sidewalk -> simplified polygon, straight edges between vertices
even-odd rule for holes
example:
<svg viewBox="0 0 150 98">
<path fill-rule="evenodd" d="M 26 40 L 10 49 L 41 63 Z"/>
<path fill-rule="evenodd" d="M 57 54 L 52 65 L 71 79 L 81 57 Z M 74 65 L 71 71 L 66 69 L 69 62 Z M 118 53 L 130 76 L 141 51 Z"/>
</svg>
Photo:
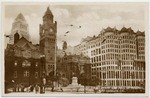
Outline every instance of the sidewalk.
<svg viewBox="0 0 150 98">
<path fill-rule="evenodd" d="M 6 95 L 11 96 L 37 96 L 35 95 L 39 96 L 43 96 L 44 95 L 49 96 L 53 95 L 57 96 L 58 94 L 58 96 L 63 95 L 67 94 L 65 95 L 72 94 L 95 94 L 94 92 L 85 92 L 87 93 L 81 92 L 58 92 L 44 91 L 46 92 L 41 94 L 38 92 L 39 93 L 31 92 L 14 92 L 6 94 Z M 96 94 L 102 94 L 99 92 L 97 93 Z"/>
</svg>

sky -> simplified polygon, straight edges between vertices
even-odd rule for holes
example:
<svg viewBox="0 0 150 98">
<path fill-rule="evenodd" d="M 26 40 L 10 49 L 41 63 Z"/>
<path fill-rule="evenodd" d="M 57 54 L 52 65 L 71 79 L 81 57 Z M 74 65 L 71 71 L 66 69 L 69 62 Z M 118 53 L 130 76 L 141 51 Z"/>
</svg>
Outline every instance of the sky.
<svg viewBox="0 0 150 98">
<path fill-rule="evenodd" d="M 29 32 L 31 39 L 31 40 L 34 44 L 38 44 L 39 42 L 39 24 L 42 24 L 42 18 L 48 6 L 49 6 L 54 16 L 54 20 L 57 21 L 57 44 L 59 48 L 62 48 L 62 41 L 67 41 L 68 45 L 74 46 L 80 43 L 81 39 L 86 37 L 89 36 L 98 35 L 102 29 L 103 28 L 107 28 L 108 26 L 113 27 L 115 27 L 120 30 L 123 26 L 128 27 L 132 27 L 132 29 L 136 32 L 137 30 L 144 31 L 145 31 L 146 23 L 145 24 L 146 20 L 145 16 L 147 12 L 148 13 L 146 9 L 148 9 L 148 4 L 146 3 L 100 3 L 92 4 L 88 3 L 76 4 L 53 4 L 49 3 L 45 4 L 36 3 L 38 4 L 33 4 L 9 5 L 5 5 L 4 8 L 4 13 L 5 11 L 4 18 L 5 16 L 4 23 L 4 32 L 5 34 L 9 34 L 11 33 L 12 23 L 19 13 L 23 14 L 29 26 Z M 71 31 L 66 35 L 68 36 L 64 36 L 64 35 L 67 31 Z M 8 39 L 5 40 L 5 46 L 8 41 Z M 72 24 L 73 26 L 68 26 Z M 81 26 L 81 28 L 77 27 Z"/>
</svg>

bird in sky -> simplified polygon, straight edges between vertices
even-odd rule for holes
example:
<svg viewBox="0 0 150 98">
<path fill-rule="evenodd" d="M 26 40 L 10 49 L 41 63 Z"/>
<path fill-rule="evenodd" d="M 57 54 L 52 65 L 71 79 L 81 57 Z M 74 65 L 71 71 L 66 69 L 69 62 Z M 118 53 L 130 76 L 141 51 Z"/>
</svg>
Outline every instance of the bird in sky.
<svg viewBox="0 0 150 98">
<path fill-rule="evenodd" d="M 71 31 L 67 31 L 66 34 L 70 32 Z"/>
<path fill-rule="evenodd" d="M 10 35 L 5 35 L 5 37 L 10 37 Z"/>
<path fill-rule="evenodd" d="M 74 26 L 72 24 L 69 26 Z"/>
</svg>

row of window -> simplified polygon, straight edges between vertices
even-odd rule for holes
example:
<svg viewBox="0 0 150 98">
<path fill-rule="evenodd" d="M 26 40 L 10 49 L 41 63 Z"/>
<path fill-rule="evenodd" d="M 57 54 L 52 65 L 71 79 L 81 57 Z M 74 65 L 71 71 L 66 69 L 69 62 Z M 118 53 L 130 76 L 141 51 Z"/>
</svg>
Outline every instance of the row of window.
<svg viewBox="0 0 150 98">
<path fill-rule="evenodd" d="M 145 46 L 145 43 L 143 42 L 138 42 L 138 46 Z"/>
<path fill-rule="evenodd" d="M 138 53 L 139 55 L 144 54 L 145 56 L 145 51 L 139 51 Z"/>
<path fill-rule="evenodd" d="M 27 30 L 27 26 L 25 25 L 20 24 L 20 25 L 16 23 L 13 24 L 13 29 L 18 28 L 19 25 L 21 29 Z"/>
<path fill-rule="evenodd" d="M 20 24 L 20 28 L 26 30 L 27 30 L 27 26 Z"/>
<path fill-rule="evenodd" d="M 87 44 L 81 45 L 78 47 L 80 50 L 84 50 L 89 49 L 94 47 L 99 46 L 102 44 L 109 43 L 113 43 L 114 42 L 119 44 L 120 42 L 120 44 L 125 43 L 132 44 L 136 44 L 135 37 L 133 36 L 120 36 L 120 38 L 117 36 L 111 36 L 113 35 L 105 37 L 101 38 L 103 37 L 99 38 L 100 39 L 96 41 L 98 42 L 99 40 L 100 42 L 95 44 L 95 42 L 89 44 L 93 44 L 89 46 L 85 45 Z M 138 41 L 142 41 L 142 42 L 146 39 L 138 39 Z M 118 40 L 113 40 L 116 39 Z"/>
<path fill-rule="evenodd" d="M 144 79 L 145 77 L 145 72 L 137 72 L 123 71 L 109 71 L 105 72 L 101 73 L 103 72 L 92 72 L 92 75 L 96 75 L 95 74 L 101 79 L 111 79 L 112 78 L 117 79 L 121 78 L 122 79 Z"/>
<path fill-rule="evenodd" d="M 143 60 L 145 60 L 145 56 L 138 56 L 138 59 Z"/>
<path fill-rule="evenodd" d="M 101 46 L 101 49 L 110 48 L 123 48 L 132 49 L 136 49 L 136 46 L 135 45 L 131 45 L 130 43 L 130 45 L 128 44 L 118 45 L 112 44 L 109 44 Z M 81 51 L 85 51 L 86 49 L 87 48 L 82 48 Z M 93 49 L 93 51 L 94 51 L 94 50 Z"/>
<path fill-rule="evenodd" d="M 122 51 L 117 49 L 109 49 L 103 50 L 101 51 L 100 47 L 99 49 L 93 50 L 91 52 L 91 56 L 98 55 L 102 53 L 106 53 L 110 52 L 115 53 L 113 52 L 118 53 L 122 52 L 129 53 L 136 53 L 136 50 L 130 49 L 123 49 Z"/>
<path fill-rule="evenodd" d="M 145 38 L 139 38 L 138 41 L 140 42 L 144 42 L 145 40 Z"/>
<path fill-rule="evenodd" d="M 138 47 L 138 50 L 145 50 L 145 48 L 143 47 Z"/>
<path fill-rule="evenodd" d="M 100 49 L 92 50 L 91 52 L 91 56 L 99 54 L 101 54 L 101 49 L 99 48 Z"/>
<path fill-rule="evenodd" d="M 141 86 L 142 84 L 142 82 L 141 82 L 137 80 L 138 81 L 134 80 L 130 81 L 131 80 L 107 80 L 107 85 L 105 80 L 104 82 L 103 80 L 102 85 L 113 86 Z"/>
<path fill-rule="evenodd" d="M 48 70 L 52 70 L 54 67 L 54 65 L 48 65 Z"/>
<path fill-rule="evenodd" d="M 103 49 L 108 48 L 125 48 L 130 49 L 131 48 L 136 49 L 135 45 L 127 44 L 116 45 L 114 44 L 105 44 L 107 45 L 103 45 L 101 48 Z"/>
<path fill-rule="evenodd" d="M 26 60 L 23 62 L 22 63 L 22 67 L 30 67 L 31 66 L 31 62 L 30 62 Z M 15 61 L 14 64 L 14 66 L 17 66 L 18 65 L 18 61 Z M 38 62 L 37 63 L 36 61 L 35 66 L 38 67 Z"/>
<path fill-rule="evenodd" d="M 29 77 L 30 76 L 30 72 L 26 70 L 26 71 L 23 72 L 23 77 Z M 18 78 L 18 74 L 17 71 L 14 71 L 14 78 Z M 38 72 L 35 72 L 35 78 L 38 78 Z"/>
<path fill-rule="evenodd" d="M 106 60 L 115 60 L 119 59 L 126 60 L 135 60 L 133 59 L 137 56 L 136 55 L 130 54 L 121 54 L 123 55 L 115 54 L 104 54 L 106 55 L 102 55 L 91 58 L 91 61 L 92 63 Z"/>
<path fill-rule="evenodd" d="M 122 52 L 129 53 L 136 53 L 136 50 L 130 49 L 123 49 Z"/>
<path fill-rule="evenodd" d="M 130 70 L 134 69 L 139 70 L 144 70 L 144 64 L 142 63 L 138 63 L 139 66 L 129 67 L 131 66 L 122 66 L 122 68 L 120 69 L 125 70 Z M 108 67 L 104 66 L 106 67 L 92 68 L 92 71 L 96 71 L 97 70 L 98 71 L 99 70 L 103 71 L 113 69 L 111 70 L 118 69 L 118 66 L 107 66 Z M 134 65 L 134 62 L 128 62 L 130 61 L 126 62 L 121 62 L 121 65 Z M 118 61 L 114 62 L 115 61 L 108 61 L 104 63 L 108 65 L 111 64 L 116 64 L 117 65 L 118 63 Z M 102 66 L 100 65 L 103 63 L 100 63 L 96 64 L 92 64 L 92 67 Z"/>
<path fill-rule="evenodd" d="M 121 39 L 135 39 L 135 37 L 134 36 L 130 36 L 126 35 L 128 36 L 121 36 Z"/>
<path fill-rule="evenodd" d="M 121 40 L 121 43 L 126 43 L 131 44 L 135 44 L 136 42 L 132 40 Z"/>
</svg>

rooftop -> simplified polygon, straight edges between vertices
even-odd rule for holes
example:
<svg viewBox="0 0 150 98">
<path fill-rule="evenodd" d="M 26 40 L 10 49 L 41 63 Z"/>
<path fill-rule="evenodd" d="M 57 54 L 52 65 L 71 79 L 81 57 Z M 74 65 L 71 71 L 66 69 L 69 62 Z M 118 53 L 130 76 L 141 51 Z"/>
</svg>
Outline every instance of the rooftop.
<svg viewBox="0 0 150 98">
<path fill-rule="evenodd" d="M 22 13 L 19 13 L 17 17 L 16 16 L 15 21 L 20 20 L 24 21 L 25 23 L 26 21 Z"/>
</svg>

